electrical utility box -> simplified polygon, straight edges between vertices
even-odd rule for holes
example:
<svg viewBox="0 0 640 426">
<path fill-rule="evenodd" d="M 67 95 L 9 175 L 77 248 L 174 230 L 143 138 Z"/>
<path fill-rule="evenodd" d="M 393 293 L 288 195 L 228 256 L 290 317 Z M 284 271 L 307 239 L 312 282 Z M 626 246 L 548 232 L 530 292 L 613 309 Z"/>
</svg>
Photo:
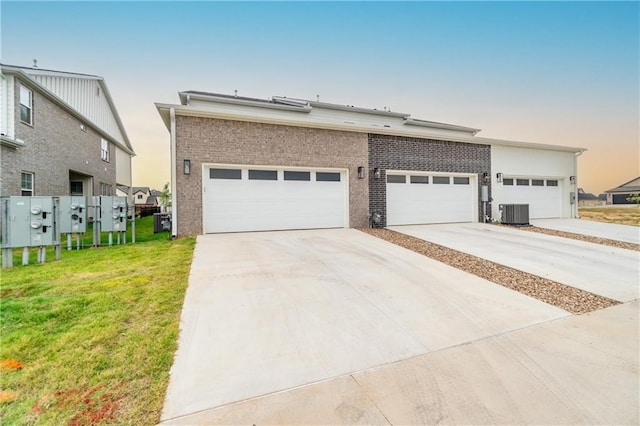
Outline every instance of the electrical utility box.
<svg viewBox="0 0 640 426">
<path fill-rule="evenodd" d="M 84 196 L 60 196 L 60 233 L 85 233 L 87 229 L 87 198 Z"/>
<path fill-rule="evenodd" d="M 127 223 L 127 206 L 126 197 L 108 196 L 100 196 L 101 212 L 101 232 L 121 232 L 126 231 Z"/>
<path fill-rule="evenodd" d="M 30 217 L 29 222 L 30 228 L 30 245 L 38 247 L 43 246 L 60 244 L 59 213 L 59 197 L 34 196 L 32 197 L 24 197 L 30 199 Z"/>
<path fill-rule="evenodd" d="M 12 248 L 27 247 L 31 245 L 30 208 L 31 208 L 30 197 L 12 196 L 1 197 L 0 202 L 2 230 L 2 248 Z"/>
</svg>

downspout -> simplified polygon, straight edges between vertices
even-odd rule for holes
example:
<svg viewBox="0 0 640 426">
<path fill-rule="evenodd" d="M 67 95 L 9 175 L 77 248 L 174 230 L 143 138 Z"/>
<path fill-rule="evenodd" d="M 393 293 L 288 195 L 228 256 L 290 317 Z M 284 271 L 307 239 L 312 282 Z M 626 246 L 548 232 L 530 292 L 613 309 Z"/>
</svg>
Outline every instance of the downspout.
<svg viewBox="0 0 640 426">
<path fill-rule="evenodd" d="M 172 106 L 170 109 L 170 135 L 171 157 L 171 216 L 171 232 L 174 239 L 178 234 L 178 229 L 177 225 L 178 221 L 177 207 L 177 196 L 176 191 L 177 183 L 176 181 L 177 177 L 176 166 L 177 168 L 176 159 L 176 129 L 175 110 Z"/>
<path fill-rule="evenodd" d="M 574 158 L 574 171 L 575 181 L 574 185 L 575 201 L 573 207 L 572 218 L 579 218 L 578 213 L 578 194 L 577 190 L 578 186 L 577 157 L 581 155 L 587 150 L 583 149 L 578 152 L 575 153 Z"/>
</svg>

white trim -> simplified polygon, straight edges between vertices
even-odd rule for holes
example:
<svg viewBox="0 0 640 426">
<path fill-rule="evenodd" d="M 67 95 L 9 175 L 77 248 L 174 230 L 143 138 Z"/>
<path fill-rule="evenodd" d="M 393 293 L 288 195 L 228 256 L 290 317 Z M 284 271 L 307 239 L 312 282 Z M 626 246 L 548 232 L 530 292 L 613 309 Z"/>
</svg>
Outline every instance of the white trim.
<svg viewBox="0 0 640 426">
<path fill-rule="evenodd" d="M 177 170 L 178 165 L 176 162 L 176 127 L 175 112 L 172 107 L 170 114 L 171 120 L 170 133 L 171 165 L 171 178 L 172 214 L 172 218 L 171 222 L 172 226 L 172 237 L 178 237 L 178 213 L 177 190 Z"/>
</svg>

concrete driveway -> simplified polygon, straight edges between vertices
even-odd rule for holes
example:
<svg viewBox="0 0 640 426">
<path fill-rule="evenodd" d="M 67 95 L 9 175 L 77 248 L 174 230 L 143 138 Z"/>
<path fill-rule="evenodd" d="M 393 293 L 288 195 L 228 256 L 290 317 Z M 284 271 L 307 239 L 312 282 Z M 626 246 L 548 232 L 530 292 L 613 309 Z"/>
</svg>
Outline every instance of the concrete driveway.
<svg viewBox="0 0 640 426">
<path fill-rule="evenodd" d="M 535 219 L 531 220 L 531 224 L 538 227 L 602 238 L 631 243 L 640 244 L 640 227 L 626 225 L 606 223 L 577 219 L 561 218 L 563 219 Z"/>
<path fill-rule="evenodd" d="M 463 224 L 419 225 L 390 227 L 390 229 L 432 242 L 519 270 L 543 277 L 619 301 L 630 301 L 640 298 L 640 252 L 531 232 L 488 224 L 473 223 Z"/>
<path fill-rule="evenodd" d="M 180 424 L 233 423 L 233 418 L 242 423 L 385 423 L 385 418 L 366 394 L 375 392 L 385 396 L 387 382 L 360 386 L 350 378 L 376 368 L 392 368 L 395 364 L 471 342 L 489 338 L 569 316 L 566 312 L 355 230 L 324 230 L 206 235 L 198 238 L 182 315 L 180 338 L 162 415 L 163 423 Z M 251 404 L 258 400 L 274 401 L 281 411 L 294 417 L 269 420 L 268 413 L 259 414 Z M 438 380 L 448 382 L 462 371 L 455 362 Z M 410 398 L 414 390 L 398 381 L 388 392 L 404 392 Z M 427 373 L 428 365 L 417 364 L 408 371 L 414 377 Z M 322 411 L 321 405 L 327 403 L 330 411 Z"/>
</svg>

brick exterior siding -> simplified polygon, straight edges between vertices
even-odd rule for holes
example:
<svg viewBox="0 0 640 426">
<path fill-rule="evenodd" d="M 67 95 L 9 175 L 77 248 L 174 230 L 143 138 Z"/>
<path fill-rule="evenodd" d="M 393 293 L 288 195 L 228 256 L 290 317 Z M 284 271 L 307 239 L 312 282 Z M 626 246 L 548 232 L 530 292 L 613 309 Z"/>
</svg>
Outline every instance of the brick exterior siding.
<svg viewBox="0 0 640 426">
<path fill-rule="evenodd" d="M 357 166 L 367 166 L 367 134 L 307 128 L 184 116 L 177 115 L 176 120 L 176 187 L 178 236 L 203 234 L 202 177 L 202 163 L 287 166 L 344 168 L 349 170 L 349 227 L 365 227 L 368 222 L 368 179 L 357 179 Z M 191 174 L 185 175 L 182 170 L 184 158 L 191 160 Z"/>
<path fill-rule="evenodd" d="M 15 87 L 15 137 L 24 141 L 24 147 L 13 148 L 5 146 L 1 147 L 1 170 L 0 195 L 21 195 L 21 172 L 34 172 L 34 189 L 35 195 L 57 196 L 70 194 L 70 171 L 77 172 L 93 177 L 93 195 L 99 195 L 100 181 L 111 185 L 115 195 L 116 179 L 116 162 L 115 147 L 110 143 L 110 162 L 101 161 L 101 136 L 87 125 L 86 132 L 80 129 L 81 122 L 35 90 L 33 90 L 33 116 L 32 125 L 20 122 L 20 83 L 17 77 L 14 81 Z M 85 195 L 88 195 L 88 188 L 85 188 Z"/>
<path fill-rule="evenodd" d="M 382 218 L 381 227 L 386 227 L 386 170 L 426 171 L 443 172 L 473 173 L 478 175 L 478 197 L 481 196 L 482 177 L 484 172 L 490 173 L 491 169 L 490 152 L 490 146 L 474 144 L 406 137 L 370 134 L 368 138 L 369 168 L 369 211 L 380 211 Z M 372 171 L 375 167 L 381 169 L 381 175 L 380 179 L 374 179 Z M 482 204 L 479 198 L 478 203 L 479 208 L 478 215 L 480 221 L 482 217 Z"/>
</svg>

